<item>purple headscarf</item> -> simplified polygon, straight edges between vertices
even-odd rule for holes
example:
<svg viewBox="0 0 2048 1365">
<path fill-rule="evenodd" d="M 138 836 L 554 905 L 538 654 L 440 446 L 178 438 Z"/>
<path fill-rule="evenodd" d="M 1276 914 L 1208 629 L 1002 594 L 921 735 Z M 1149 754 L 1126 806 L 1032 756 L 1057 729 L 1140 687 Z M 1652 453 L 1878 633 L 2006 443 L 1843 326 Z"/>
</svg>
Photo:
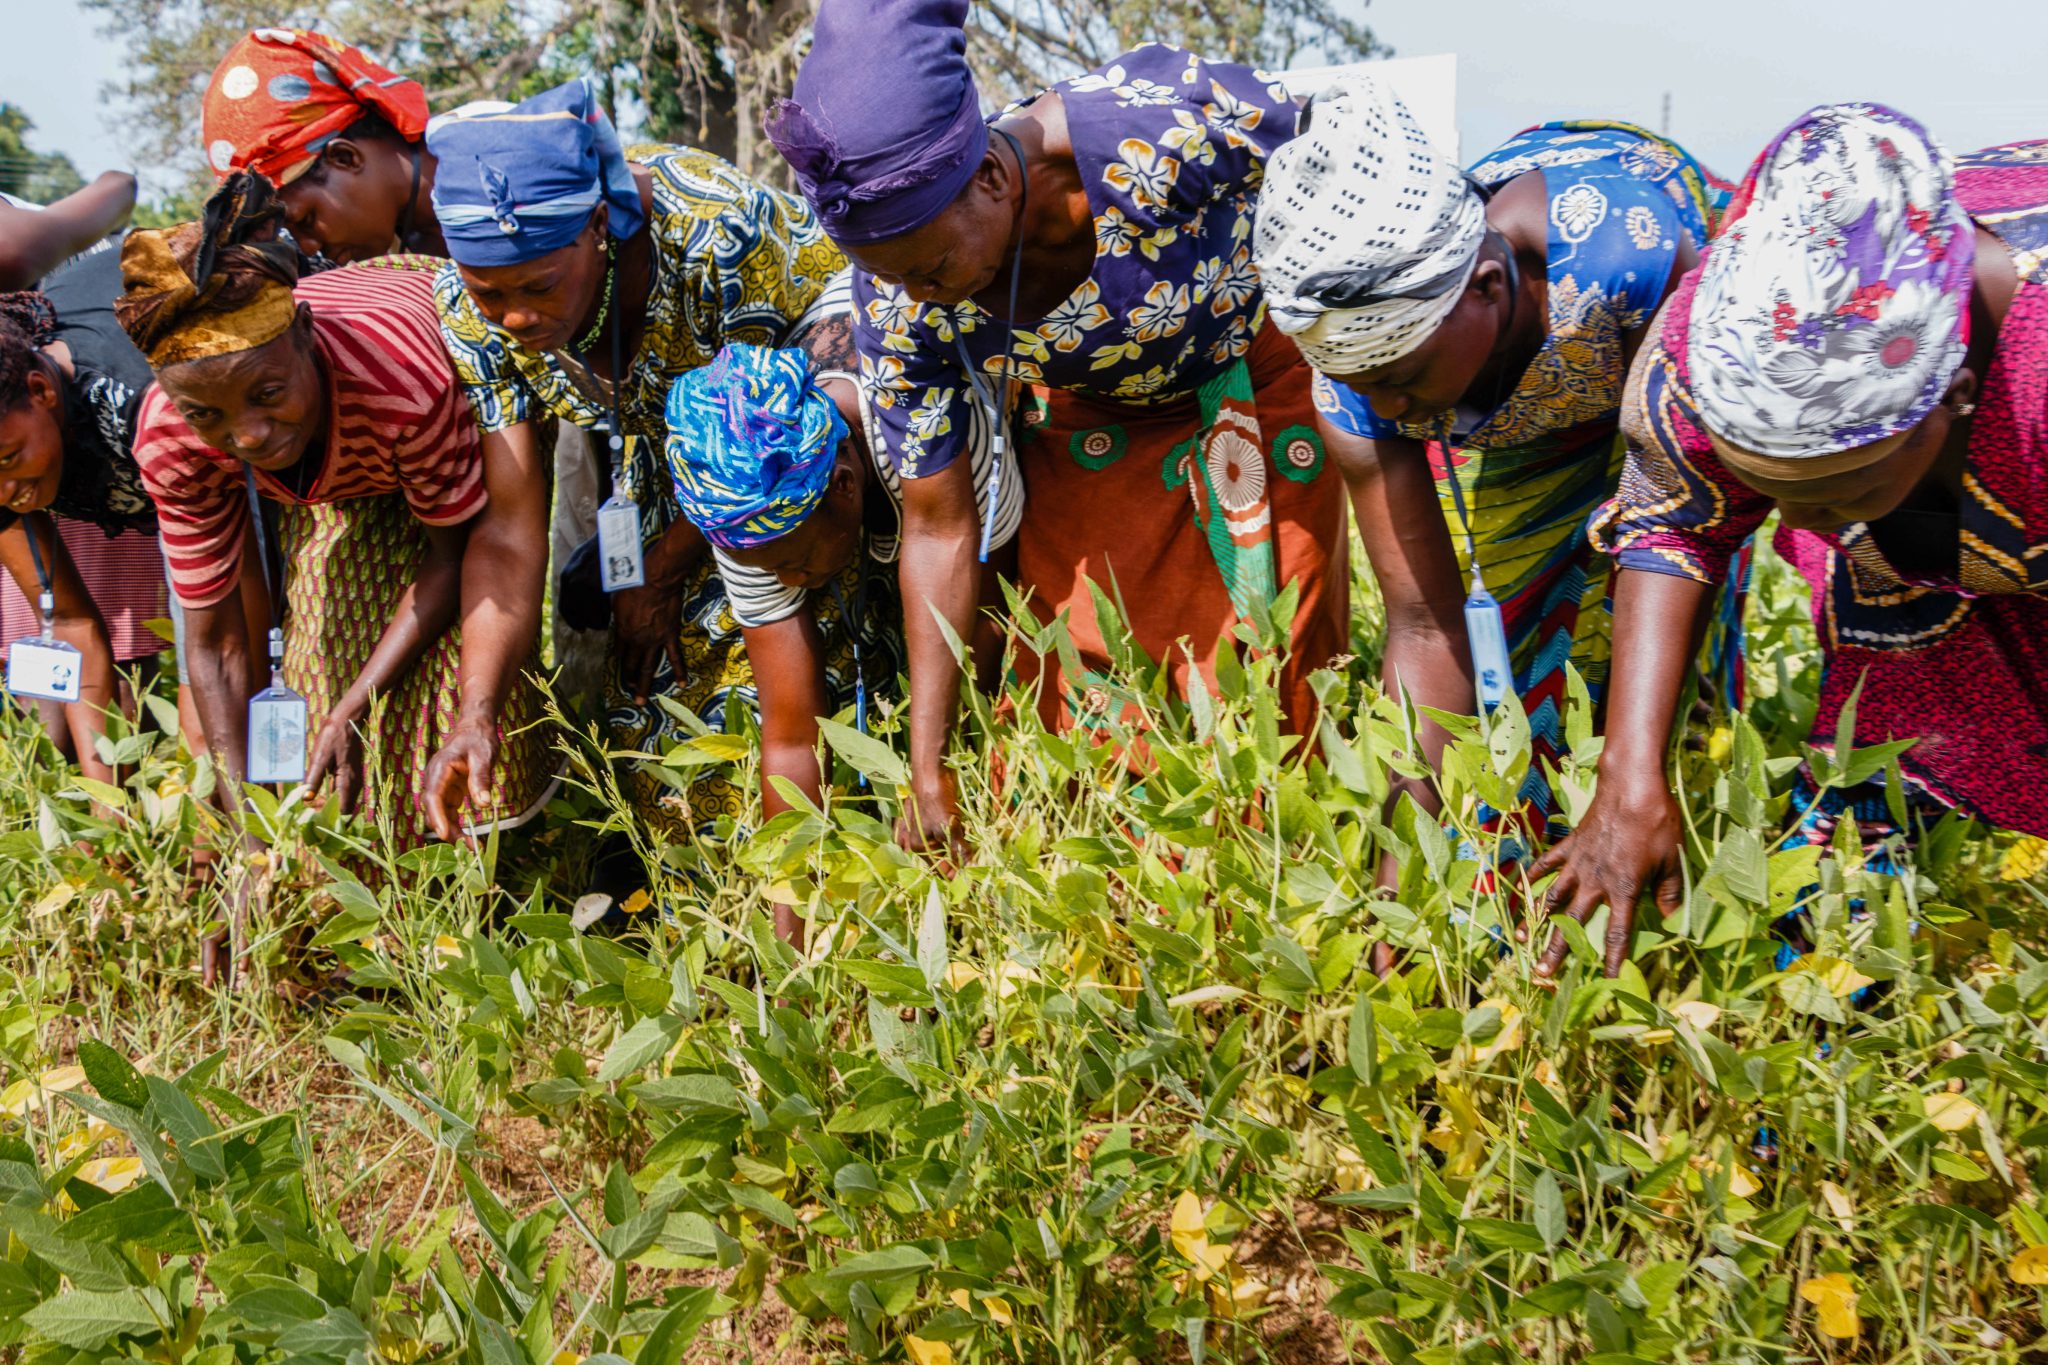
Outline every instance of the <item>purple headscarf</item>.
<svg viewBox="0 0 2048 1365">
<path fill-rule="evenodd" d="M 799 71 L 792 99 L 777 102 L 766 119 L 766 132 L 788 162 L 828 235 L 841 244 L 872 243 L 917 230 L 949 206 L 982 162 L 990 138 L 965 53 L 966 0 L 822 0 L 815 23 L 813 44 Z"/>
</svg>

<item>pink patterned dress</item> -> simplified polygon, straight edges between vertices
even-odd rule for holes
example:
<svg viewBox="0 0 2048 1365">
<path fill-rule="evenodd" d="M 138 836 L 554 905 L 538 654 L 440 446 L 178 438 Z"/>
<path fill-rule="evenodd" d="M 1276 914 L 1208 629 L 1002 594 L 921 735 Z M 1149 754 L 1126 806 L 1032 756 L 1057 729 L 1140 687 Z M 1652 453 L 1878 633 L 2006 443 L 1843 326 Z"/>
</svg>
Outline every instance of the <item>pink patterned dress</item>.
<svg viewBox="0 0 2048 1365">
<path fill-rule="evenodd" d="M 1900 764 L 1918 792 L 2004 828 L 2048 837 L 2048 141 L 1995 147 L 1957 159 L 1957 196 L 1978 225 L 2001 239 L 2020 277 L 1979 396 L 1962 496 L 1953 518 L 1906 512 L 1831 534 L 1780 531 L 1776 546 L 1810 583 L 1824 666 L 1814 743 L 1830 744 L 1843 708 L 1861 681 L 1854 731 L 1858 746 L 1914 737 Z M 1713 582 L 1732 549 L 1760 525 L 1774 504 L 1736 479 L 1714 455 L 1691 396 L 1687 357 L 1696 270 L 1671 298 L 1662 330 L 1639 355 L 1623 417 L 1633 444 L 1617 495 L 1592 524 L 1593 540 L 1623 567 Z"/>
</svg>

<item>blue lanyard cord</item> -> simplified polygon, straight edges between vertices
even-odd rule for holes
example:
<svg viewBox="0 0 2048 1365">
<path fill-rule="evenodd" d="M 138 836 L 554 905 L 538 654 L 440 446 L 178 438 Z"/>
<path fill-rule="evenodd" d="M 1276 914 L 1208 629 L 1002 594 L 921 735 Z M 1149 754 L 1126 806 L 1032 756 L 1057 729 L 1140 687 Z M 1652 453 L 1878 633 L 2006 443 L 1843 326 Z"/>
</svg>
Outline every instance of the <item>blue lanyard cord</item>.
<svg viewBox="0 0 2048 1365">
<path fill-rule="evenodd" d="M 51 577 L 44 563 L 35 527 L 30 521 L 28 516 L 23 516 L 20 521 L 27 538 L 40 590 L 38 605 L 44 628 L 44 635 L 47 639 L 53 633 L 54 597 Z"/>
<path fill-rule="evenodd" d="M 1014 373 L 1014 338 L 1012 332 L 1018 308 L 1025 212 L 1028 205 L 1028 177 L 1020 144 L 1012 133 L 997 127 L 994 132 L 1007 142 L 1017 163 L 1020 188 L 1017 241 L 1013 254 L 1007 316 L 1000 320 L 1004 335 L 1002 387 L 997 399 L 991 399 L 964 342 L 964 333 L 955 322 L 954 343 L 963 371 L 976 396 L 995 424 L 990 444 L 991 461 L 978 561 L 985 564 L 990 552 L 1001 487 L 1002 466 L 1008 447 L 1009 393 Z"/>
</svg>

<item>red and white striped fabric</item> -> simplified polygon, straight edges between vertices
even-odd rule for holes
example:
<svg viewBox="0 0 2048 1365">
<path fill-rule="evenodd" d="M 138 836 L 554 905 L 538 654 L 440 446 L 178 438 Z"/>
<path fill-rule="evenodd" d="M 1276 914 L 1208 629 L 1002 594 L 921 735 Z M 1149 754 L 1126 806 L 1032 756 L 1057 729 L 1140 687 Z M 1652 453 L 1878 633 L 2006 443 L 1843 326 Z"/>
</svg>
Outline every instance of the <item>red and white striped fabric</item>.
<svg viewBox="0 0 2048 1365">
<path fill-rule="evenodd" d="M 108 627 L 114 661 L 124 663 L 154 655 L 167 646 L 145 623 L 169 615 L 162 553 L 156 537 L 134 530 L 110 538 L 95 525 L 61 516 L 53 519 L 63 542 Z M 40 630 L 39 616 L 10 575 L 0 574 L 0 651 Z"/>
<path fill-rule="evenodd" d="M 478 427 L 441 342 L 431 272 L 353 267 L 313 274 L 296 285 L 296 298 L 311 309 L 315 343 L 326 363 L 331 405 L 327 451 L 311 491 L 299 496 L 260 469 L 255 476 L 261 493 L 278 501 L 311 506 L 400 491 L 419 520 L 434 525 L 459 525 L 480 511 L 485 501 Z M 243 462 L 200 441 L 159 388 L 152 387 L 141 404 L 135 453 L 145 484 L 156 503 L 172 584 L 184 605 L 203 608 L 229 596 L 237 582 L 248 512 Z"/>
</svg>

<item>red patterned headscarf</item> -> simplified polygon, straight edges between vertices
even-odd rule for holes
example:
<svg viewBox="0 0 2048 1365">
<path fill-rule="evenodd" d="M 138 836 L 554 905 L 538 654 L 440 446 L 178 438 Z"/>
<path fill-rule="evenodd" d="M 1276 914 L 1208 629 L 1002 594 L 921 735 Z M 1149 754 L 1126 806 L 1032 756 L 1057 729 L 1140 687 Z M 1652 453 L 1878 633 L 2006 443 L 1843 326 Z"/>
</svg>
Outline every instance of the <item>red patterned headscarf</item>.
<svg viewBox="0 0 2048 1365">
<path fill-rule="evenodd" d="M 244 168 L 281 186 L 307 170 L 330 139 L 369 113 L 379 115 L 409 142 L 422 138 L 430 114 L 425 93 L 417 82 L 398 76 L 353 48 L 324 35 L 294 29 L 262 28 L 239 40 L 214 71 L 203 98 L 203 135 L 210 165 L 219 181 Z"/>
</svg>

